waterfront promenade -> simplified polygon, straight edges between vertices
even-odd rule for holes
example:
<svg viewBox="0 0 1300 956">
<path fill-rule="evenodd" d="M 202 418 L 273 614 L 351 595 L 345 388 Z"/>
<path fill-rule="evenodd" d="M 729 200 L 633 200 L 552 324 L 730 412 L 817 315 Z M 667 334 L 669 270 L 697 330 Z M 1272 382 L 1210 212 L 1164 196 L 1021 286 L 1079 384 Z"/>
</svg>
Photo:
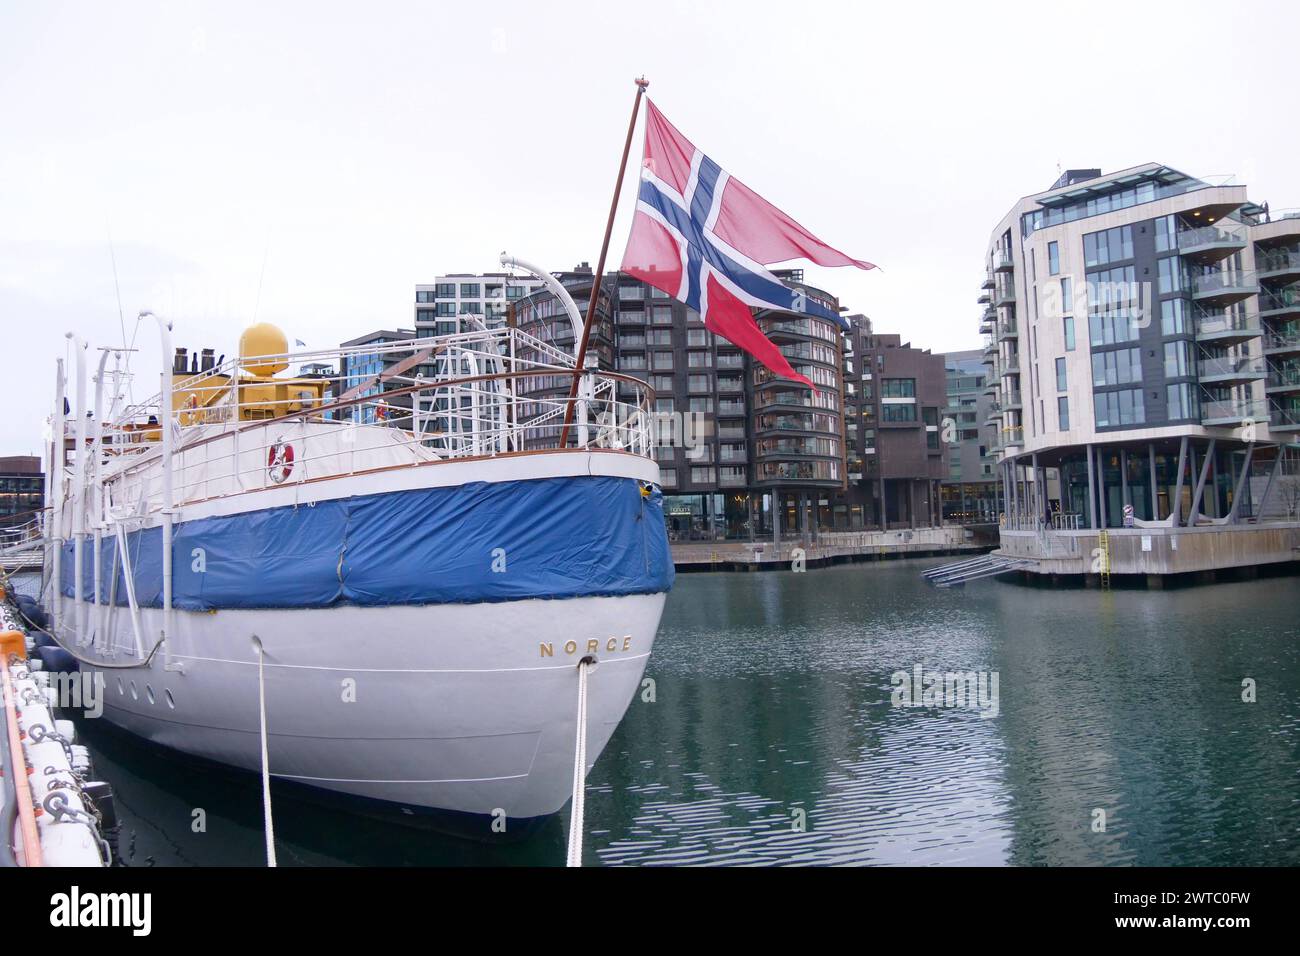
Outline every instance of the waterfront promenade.
<svg viewBox="0 0 1300 956">
<path fill-rule="evenodd" d="M 726 540 L 695 542 L 672 542 L 673 563 L 678 571 L 752 571 L 789 569 L 796 560 L 802 560 L 804 568 L 859 561 L 974 554 L 989 550 L 996 543 L 960 526 L 937 527 L 881 531 L 821 532 L 815 540 L 793 537 L 774 544 L 772 540 Z"/>
</svg>

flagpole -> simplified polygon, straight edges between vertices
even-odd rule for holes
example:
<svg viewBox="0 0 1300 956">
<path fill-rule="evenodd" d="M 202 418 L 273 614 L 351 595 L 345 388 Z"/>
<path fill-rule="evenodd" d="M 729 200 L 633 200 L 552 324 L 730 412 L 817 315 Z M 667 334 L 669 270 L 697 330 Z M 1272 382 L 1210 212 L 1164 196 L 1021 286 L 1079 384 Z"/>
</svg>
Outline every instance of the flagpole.
<svg viewBox="0 0 1300 956">
<path fill-rule="evenodd" d="M 602 244 L 595 272 L 581 339 L 576 356 L 576 367 L 567 404 L 559 447 L 567 447 L 568 434 L 572 422 L 579 385 L 583 372 L 589 340 L 594 322 L 599 294 L 603 279 L 603 273 L 616 212 L 641 100 L 649 83 L 644 77 L 634 80 L 637 90 L 623 150 Z"/>
</svg>

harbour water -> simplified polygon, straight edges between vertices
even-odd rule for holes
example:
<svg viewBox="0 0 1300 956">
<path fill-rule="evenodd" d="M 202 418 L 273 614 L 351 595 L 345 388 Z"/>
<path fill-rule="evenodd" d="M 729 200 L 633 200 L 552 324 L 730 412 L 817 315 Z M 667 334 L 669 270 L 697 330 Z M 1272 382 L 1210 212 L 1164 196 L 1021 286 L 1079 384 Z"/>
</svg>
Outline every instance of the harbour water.
<svg viewBox="0 0 1300 956">
<path fill-rule="evenodd" d="M 802 573 L 680 575 L 671 595 L 643 690 L 588 779 L 586 865 L 867 863 L 872 864 L 1161 865 L 1300 864 L 1300 582 L 1292 577 L 1162 591 L 1041 590 L 988 580 L 953 590 L 933 590 L 919 579 L 923 560 L 841 566 Z M 261 865 L 264 859 L 258 778 L 192 764 L 82 720 L 82 732 L 117 796 L 123 856 L 129 865 Z M 567 819 L 557 818 L 528 841 L 471 843 L 319 806 L 276 787 L 275 824 L 280 864 L 451 865 L 563 864 Z M 979 671 L 998 678 L 996 708 L 892 707 L 893 673 Z M 1256 702 L 1243 702 L 1243 681 L 1254 682 Z"/>
</svg>

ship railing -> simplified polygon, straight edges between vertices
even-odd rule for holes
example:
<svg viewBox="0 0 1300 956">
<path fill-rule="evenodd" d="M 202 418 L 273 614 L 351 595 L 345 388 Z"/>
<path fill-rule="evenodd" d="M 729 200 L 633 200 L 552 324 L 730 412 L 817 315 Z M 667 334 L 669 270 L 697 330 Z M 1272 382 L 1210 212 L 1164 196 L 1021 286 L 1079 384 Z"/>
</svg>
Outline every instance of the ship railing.
<svg viewBox="0 0 1300 956">
<path fill-rule="evenodd" d="M 10 524 L 0 529 L 0 555 L 10 555 L 29 550 L 42 542 L 44 533 L 43 517 L 41 513 L 33 513 L 32 517 L 25 521 Z"/>
<path fill-rule="evenodd" d="M 174 505 L 182 505 L 230 494 L 353 474 L 448 461 L 558 449 L 569 405 L 575 408 L 568 436 L 570 450 L 613 450 L 649 457 L 654 439 L 654 390 L 639 379 L 611 372 L 543 366 L 514 371 L 418 382 L 375 394 L 322 402 L 303 407 L 293 397 L 262 405 L 283 413 L 234 425 L 201 420 L 186 421 L 184 408 L 175 412 L 173 427 L 179 435 L 173 458 Z M 154 456 L 129 460 L 110 482 L 110 497 L 143 514 L 160 501 L 161 473 Z M 587 383 L 573 400 L 568 395 L 574 375 Z"/>
</svg>

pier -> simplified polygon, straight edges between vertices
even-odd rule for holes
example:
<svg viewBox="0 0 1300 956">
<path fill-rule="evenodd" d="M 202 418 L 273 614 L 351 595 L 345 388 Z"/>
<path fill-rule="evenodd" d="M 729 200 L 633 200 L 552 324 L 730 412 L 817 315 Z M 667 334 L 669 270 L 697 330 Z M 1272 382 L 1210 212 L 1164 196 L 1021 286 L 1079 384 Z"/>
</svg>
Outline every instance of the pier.
<svg viewBox="0 0 1300 956">
<path fill-rule="evenodd" d="M 1026 581 L 1073 578 L 1090 587 L 1099 582 L 1104 574 L 1156 589 L 1170 583 L 1207 583 L 1255 576 L 1261 573 L 1285 573 L 1300 570 L 1300 522 L 1291 521 L 1260 524 L 1228 524 L 1187 527 L 1128 528 L 1097 530 L 1003 530 L 997 556 L 1021 562 L 1016 568 Z"/>
<path fill-rule="evenodd" d="M 977 554 L 990 550 L 995 544 L 972 530 L 961 525 L 925 528 L 851 532 L 822 532 L 815 539 L 765 540 L 726 540 L 698 542 L 674 542 L 671 546 L 675 569 L 680 572 L 790 570 L 797 561 L 799 569 L 853 562 Z"/>
</svg>

